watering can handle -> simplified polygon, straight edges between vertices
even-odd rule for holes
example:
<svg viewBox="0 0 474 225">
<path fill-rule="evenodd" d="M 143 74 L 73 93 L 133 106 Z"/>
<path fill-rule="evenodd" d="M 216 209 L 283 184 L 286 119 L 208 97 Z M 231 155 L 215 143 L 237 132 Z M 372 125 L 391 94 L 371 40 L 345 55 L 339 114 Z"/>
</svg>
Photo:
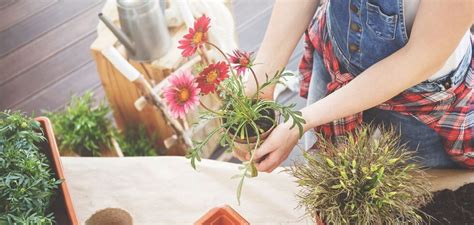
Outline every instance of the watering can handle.
<svg viewBox="0 0 474 225">
<path fill-rule="evenodd" d="M 124 46 L 130 53 L 135 54 L 135 49 L 132 43 L 128 37 L 116 26 L 108 19 L 102 14 L 104 13 L 99 13 L 98 16 L 99 18 L 109 29 L 117 38 Z"/>
</svg>

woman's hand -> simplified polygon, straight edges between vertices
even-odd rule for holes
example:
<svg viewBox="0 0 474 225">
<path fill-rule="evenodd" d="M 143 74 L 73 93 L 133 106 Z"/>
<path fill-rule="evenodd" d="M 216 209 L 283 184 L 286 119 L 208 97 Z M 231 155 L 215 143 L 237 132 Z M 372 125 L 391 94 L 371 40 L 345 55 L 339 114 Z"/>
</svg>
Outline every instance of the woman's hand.
<svg viewBox="0 0 474 225">
<path fill-rule="evenodd" d="M 299 131 L 297 127 L 290 129 L 291 125 L 291 121 L 288 121 L 279 125 L 274 129 L 270 135 L 256 151 L 254 158 L 254 162 L 256 162 L 256 167 L 258 171 L 262 172 L 266 172 L 270 173 L 282 163 L 288 156 L 297 143 L 299 139 Z"/>
</svg>

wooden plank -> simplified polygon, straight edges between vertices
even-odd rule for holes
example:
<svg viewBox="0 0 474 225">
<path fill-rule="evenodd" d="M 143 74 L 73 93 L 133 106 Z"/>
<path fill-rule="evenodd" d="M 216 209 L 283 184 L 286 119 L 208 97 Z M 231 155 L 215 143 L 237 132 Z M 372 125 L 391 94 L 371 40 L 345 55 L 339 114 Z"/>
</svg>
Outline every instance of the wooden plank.
<svg viewBox="0 0 474 225">
<path fill-rule="evenodd" d="M 0 59 L 0 86 L 2 89 L 2 84 L 16 76 L 31 68 L 42 61 L 47 59 L 58 52 L 63 50 L 69 47 L 77 41 L 95 32 L 98 21 L 96 14 L 100 9 L 100 4 L 91 9 L 87 12 L 62 25 L 56 29 L 31 42 L 27 45 Z"/>
<path fill-rule="evenodd" d="M 4 0 L 0 1 L 0 9 L 2 9 L 6 8 L 12 4 L 13 4 L 18 0 Z"/>
<path fill-rule="evenodd" d="M 2 19 L 0 21 L 0 31 L 6 30 L 8 28 L 39 12 L 44 9 L 52 5 L 53 4 L 58 2 L 58 0 L 33 0 L 35 1 L 27 0 L 16 0 L 11 4 L 6 7 L 0 9 L 0 15 L 2 15 Z"/>
<path fill-rule="evenodd" d="M 245 27 L 247 27 L 249 23 L 253 23 L 255 19 L 262 17 L 267 17 L 268 12 L 272 10 L 274 4 L 274 0 L 261 0 L 257 1 L 251 0 L 236 0 L 234 4 L 233 11 L 237 32 L 241 31 Z"/>
<path fill-rule="evenodd" d="M 0 96 L 3 96 L 0 101 L 0 108 L 10 108 L 35 95 L 42 90 L 46 89 L 53 84 L 71 72 L 92 61 L 89 49 L 90 43 L 95 39 L 96 35 L 94 34 L 89 34 L 89 35 L 75 43 L 73 45 L 30 69 L 16 76 L 4 84 L 0 90 Z"/>
<path fill-rule="evenodd" d="M 79 94 L 93 87 L 100 86 L 100 80 L 95 69 L 95 64 L 91 61 L 84 66 L 75 71 L 74 71 L 67 76 L 57 82 L 49 88 L 45 89 L 13 108 L 30 113 L 34 112 L 37 115 L 41 113 L 41 110 L 54 110 L 64 105 L 64 103 L 68 102 L 71 96 L 75 94 Z"/>
<path fill-rule="evenodd" d="M 0 45 L 0 57 L 4 56 L 18 48 L 34 40 L 49 31 L 53 30 L 57 27 L 93 8 L 95 6 L 102 5 L 102 0 L 77 0 L 75 1 L 61 1 L 44 10 L 40 13 L 36 14 L 8 29 L 0 32 L 0 40 L 2 40 L 2 45 Z M 96 14 L 100 11 L 96 10 Z M 93 25 L 98 24 L 94 22 Z M 21 33 L 23 35 L 17 35 Z"/>
<path fill-rule="evenodd" d="M 261 42 L 263 39 L 271 14 L 271 9 L 267 9 L 269 10 L 264 11 L 260 16 L 254 19 L 241 28 L 238 32 L 239 45 L 241 49 L 249 51 L 255 51 L 259 47 Z"/>
</svg>

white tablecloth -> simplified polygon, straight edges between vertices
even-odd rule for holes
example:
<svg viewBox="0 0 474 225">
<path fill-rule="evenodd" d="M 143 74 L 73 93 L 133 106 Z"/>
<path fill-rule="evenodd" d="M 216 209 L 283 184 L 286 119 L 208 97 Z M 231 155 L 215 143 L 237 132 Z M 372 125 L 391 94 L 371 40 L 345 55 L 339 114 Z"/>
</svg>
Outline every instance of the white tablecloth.
<svg viewBox="0 0 474 225">
<path fill-rule="evenodd" d="M 188 160 L 182 157 L 141 157 L 107 158 L 61 157 L 73 203 L 81 225 L 95 212 L 108 207 L 125 209 L 132 215 L 135 225 L 171 225 L 192 224 L 211 208 L 228 204 L 236 210 L 253 225 L 274 224 L 312 224 L 310 219 L 301 217 L 304 213 L 304 209 L 296 209 L 297 201 L 295 195 L 297 188 L 290 175 L 279 170 L 269 174 L 261 173 L 258 177 L 245 180 L 240 207 L 236 199 L 236 188 L 239 180 L 229 178 L 238 173 L 237 164 L 208 160 L 204 160 L 198 164 L 198 171 L 193 170 Z"/>
</svg>

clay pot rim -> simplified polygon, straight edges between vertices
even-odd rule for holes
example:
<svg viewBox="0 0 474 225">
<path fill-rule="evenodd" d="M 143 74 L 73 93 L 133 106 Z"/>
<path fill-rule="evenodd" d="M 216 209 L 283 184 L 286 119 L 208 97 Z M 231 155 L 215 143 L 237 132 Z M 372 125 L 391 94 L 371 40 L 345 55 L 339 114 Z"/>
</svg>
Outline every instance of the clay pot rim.
<svg viewBox="0 0 474 225">
<path fill-rule="evenodd" d="M 265 140 L 275 128 L 276 126 L 280 124 L 280 119 L 279 121 L 280 115 L 281 114 L 277 111 L 273 111 L 275 112 L 275 123 L 266 131 L 260 135 L 260 142 Z M 257 141 L 257 136 L 255 136 L 249 137 L 248 142 L 247 139 L 241 139 L 241 138 L 237 136 L 234 140 L 234 142 L 241 144 L 255 144 Z M 229 132 L 228 135 L 232 138 L 236 135 Z"/>
<path fill-rule="evenodd" d="M 49 151 L 51 156 L 50 161 L 50 166 L 53 171 L 58 179 L 62 181 L 57 190 L 57 193 L 61 195 L 64 200 L 64 205 L 66 209 L 67 217 L 70 221 L 72 225 L 79 225 L 77 218 L 72 202 L 66 180 L 64 175 L 64 171 L 61 162 L 59 152 L 51 122 L 47 117 L 38 117 L 34 119 L 40 123 L 43 130 L 45 138 L 46 137 L 49 148 L 44 151 Z"/>
</svg>

